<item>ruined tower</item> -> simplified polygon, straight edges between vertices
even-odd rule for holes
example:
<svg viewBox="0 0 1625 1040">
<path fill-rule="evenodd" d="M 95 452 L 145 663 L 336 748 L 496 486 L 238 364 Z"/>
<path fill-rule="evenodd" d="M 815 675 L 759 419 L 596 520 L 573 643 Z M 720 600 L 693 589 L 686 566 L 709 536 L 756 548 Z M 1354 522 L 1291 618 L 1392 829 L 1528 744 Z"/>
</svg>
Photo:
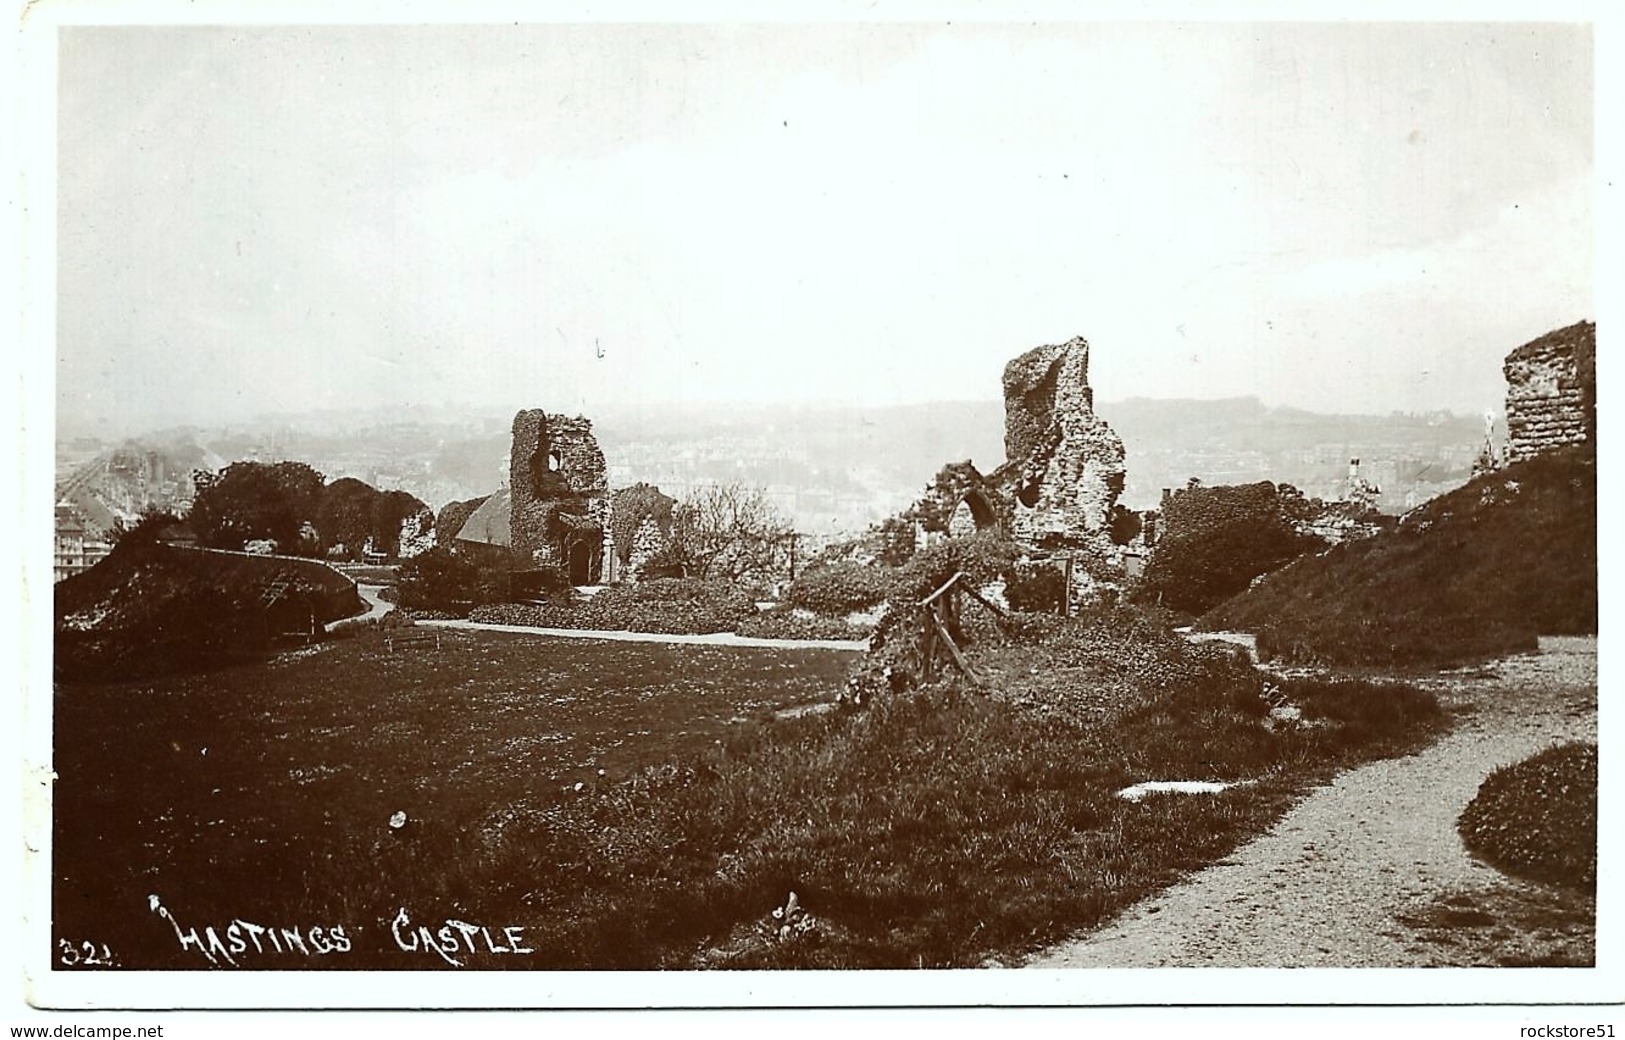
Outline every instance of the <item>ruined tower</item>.
<svg viewBox="0 0 1625 1040">
<path fill-rule="evenodd" d="M 1084 547 L 1107 540 L 1113 509 L 1125 483 L 1124 449 L 1121 439 L 1093 410 L 1093 394 L 1087 379 L 1089 345 L 1080 336 L 1065 343 L 1038 347 L 1011 360 L 1004 369 L 1003 384 L 1006 412 L 1005 444 L 1008 461 L 993 477 L 1014 500 L 1011 533 L 1021 542 L 1052 547 Z"/>
<path fill-rule="evenodd" d="M 588 585 L 600 582 L 608 507 L 608 486 L 604 455 L 594 439 L 590 419 L 548 414 L 539 409 L 521 410 L 514 418 L 509 471 L 511 502 L 509 520 L 510 547 L 529 565 L 561 567 L 574 585 Z"/>
</svg>

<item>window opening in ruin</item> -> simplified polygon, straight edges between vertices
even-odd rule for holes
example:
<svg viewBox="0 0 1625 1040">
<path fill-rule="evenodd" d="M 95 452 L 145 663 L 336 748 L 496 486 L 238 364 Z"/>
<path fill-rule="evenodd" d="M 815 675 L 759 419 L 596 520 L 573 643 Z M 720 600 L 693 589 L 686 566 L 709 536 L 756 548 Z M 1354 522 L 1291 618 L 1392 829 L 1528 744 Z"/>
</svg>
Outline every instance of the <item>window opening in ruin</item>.
<svg viewBox="0 0 1625 1040">
<path fill-rule="evenodd" d="M 557 450 L 550 450 L 547 455 L 547 471 L 555 473 L 559 471 L 561 464 L 561 459 Z"/>
</svg>

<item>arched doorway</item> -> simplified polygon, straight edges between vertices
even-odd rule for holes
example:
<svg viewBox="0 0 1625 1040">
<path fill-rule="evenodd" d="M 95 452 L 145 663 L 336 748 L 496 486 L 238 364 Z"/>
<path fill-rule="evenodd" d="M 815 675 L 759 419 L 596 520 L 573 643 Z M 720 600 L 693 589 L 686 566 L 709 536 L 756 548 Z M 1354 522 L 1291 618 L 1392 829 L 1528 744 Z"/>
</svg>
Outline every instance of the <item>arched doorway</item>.
<svg viewBox="0 0 1625 1040">
<path fill-rule="evenodd" d="M 576 539 L 571 542 L 567 549 L 566 568 L 571 585 L 580 586 L 595 585 L 599 582 L 598 549 L 586 539 Z"/>
<path fill-rule="evenodd" d="M 990 503 L 980 491 L 973 489 L 966 493 L 954 510 L 949 522 L 949 537 L 960 537 L 998 527 L 997 516 Z"/>
</svg>

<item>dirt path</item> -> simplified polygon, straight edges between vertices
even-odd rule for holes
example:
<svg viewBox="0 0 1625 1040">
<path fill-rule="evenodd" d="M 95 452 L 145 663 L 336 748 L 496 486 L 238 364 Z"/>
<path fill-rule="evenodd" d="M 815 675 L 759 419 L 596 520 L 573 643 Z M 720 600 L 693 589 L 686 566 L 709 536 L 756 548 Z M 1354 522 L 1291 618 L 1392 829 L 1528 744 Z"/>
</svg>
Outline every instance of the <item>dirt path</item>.
<svg viewBox="0 0 1625 1040">
<path fill-rule="evenodd" d="M 1541 958 L 1557 945 L 1589 942 L 1585 910 L 1542 887 L 1513 880 L 1471 858 L 1457 836 L 1455 821 L 1489 772 L 1558 742 L 1596 739 L 1596 639 L 1542 639 L 1540 654 L 1506 659 L 1477 674 L 1442 677 L 1427 682 L 1461 718 L 1449 734 L 1416 756 L 1377 762 L 1349 771 L 1311 794 L 1267 833 L 1226 860 L 1137 905 L 1103 928 L 1041 953 L 1027 967 L 1404 967 L 1508 963 L 1507 956 Z"/>
<path fill-rule="evenodd" d="M 367 607 L 366 611 L 360 614 L 330 622 L 325 627 L 326 631 L 331 632 L 350 626 L 363 625 L 379 619 L 394 609 L 394 605 L 382 598 L 382 593 L 386 587 L 381 585 L 357 583 L 357 592 Z"/>
</svg>

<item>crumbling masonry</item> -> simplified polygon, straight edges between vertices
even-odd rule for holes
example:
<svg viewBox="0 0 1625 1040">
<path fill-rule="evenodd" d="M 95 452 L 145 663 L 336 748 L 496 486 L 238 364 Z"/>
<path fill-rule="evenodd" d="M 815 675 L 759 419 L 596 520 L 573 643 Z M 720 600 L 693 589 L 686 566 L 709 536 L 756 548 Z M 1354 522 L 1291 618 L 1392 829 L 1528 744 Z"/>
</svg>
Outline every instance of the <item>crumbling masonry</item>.
<svg viewBox="0 0 1625 1040">
<path fill-rule="evenodd" d="M 1518 462 L 1553 449 L 1594 440 L 1596 426 L 1595 323 L 1582 322 L 1547 334 L 1513 350 L 1506 358 L 1503 369 L 1507 381 L 1506 412 L 1508 439 L 1506 462 Z"/>
<path fill-rule="evenodd" d="M 1114 512 L 1125 480 L 1123 441 L 1093 409 L 1093 394 L 1087 379 L 1089 344 L 1080 337 L 1064 343 L 1037 347 L 1009 361 L 1003 373 L 1006 462 L 985 477 L 968 461 L 946 465 L 924 497 L 906 514 L 919 524 L 920 537 L 958 537 L 984 530 L 1001 530 L 1024 548 L 1031 560 L 1049 559 L 1071 572 L 1075 596 L 1088 597 L 1098 575 L 1109 583 L 1124 566 L 1124 551 L 1112 540 Z"/>
<path fill-rule="evenodd" d="M 1005 443 L 1007 461 L 990 479 L 1012 501 L 1010 534 L 1019 542 L 1042 548 L 1107 549 L 1112 512 L 1125 484 L 1124 448 L 1121 439 L 1093 410 L 1093 393 L 1087 378 L 1089 345 L 1081 336 L 1062 344 L 1037 347 L 1008 362 L 1003 373 L 1006 420 Z"/>
</svg>

